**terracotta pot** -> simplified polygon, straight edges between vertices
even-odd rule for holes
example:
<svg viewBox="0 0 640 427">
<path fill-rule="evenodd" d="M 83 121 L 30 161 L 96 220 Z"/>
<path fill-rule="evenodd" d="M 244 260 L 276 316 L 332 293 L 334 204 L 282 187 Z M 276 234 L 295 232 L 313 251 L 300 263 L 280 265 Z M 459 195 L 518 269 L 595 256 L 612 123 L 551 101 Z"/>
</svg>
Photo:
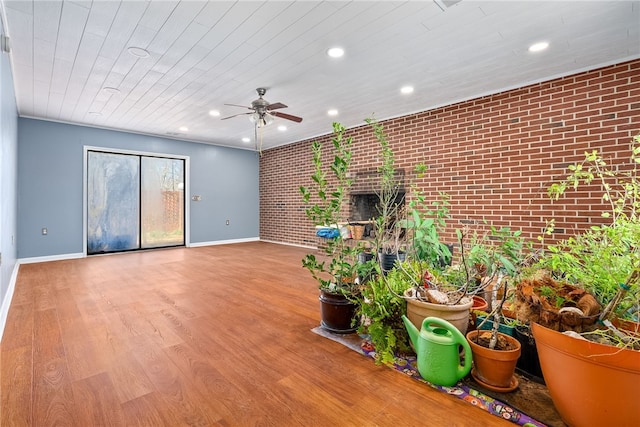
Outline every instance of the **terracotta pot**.
<svg viewBox="0 0 640 427">
<path fill-rule="evenodd" d="M 493 350 L 478 344 L 475 341 L 478 334 L 484 332 L 476 330 L 468 333 L 466 337 L 471 347 L 474 364 L 474 368 L 473 377 L 480 383 L 495 391 L 502 391 L 506 392 L 514 390 L 517 386 L 517 381 L 514 376 L 517 361 L 520 355 L 521 349 L 520 343 L 514 338 L 505 334 L 497 333 L 514 346 L 514 350 Z"/>
<path fill-rule="evenodd" d="M 634 335 L 640 335 L 640 323 L 627 320 L 615 319 L 614 318 L 613 324 L 617 327 L 626 331 L 630 332 Z"/>
<path fill-rule="evenodd" d="M 319 297 L 321 309 L 321 326 L 325 329 L 331 332 L 342 334 L 355 332 L 357 328 L 357 323 L 353 321 L 356 316 L 356 305 L 350 301 L 343 295 L 339 293 L 333 293 L 322 290 Z"/>
<path fill-rule="evenodd" d="M 532 330 L 536 344 L 544 379 L 554 404 L 564 422 L 571 426 L 636 426 L 640 417 L 640 406 L 638 402 L 637 392 L 640 381 L 640 351 L 619 348 L 571 337 L 537 324 L 532 324 Z"/>
<path fill-rule="evenodd" d="M 477 317 L 476 311 L 487 312 L 489 307 L 488 302 L 484 298 L 477 295 L 473 295 L 473 303 L 471 309 L 470 317 L 467 329 L 467 331 L 475 329 L 476 325 L 476 315 Z"/>
<path fill-rule="evenodd" d="M 474 294 L 473 299 L 472 310 L 487 311 L 488 307 L 488 302 L 483 298 L 479 296 L 475 295 Z"/>
<path fill-rule="evenodd" d="M 407 302 L 407 317 L 419 330 L 422 326 L 423 320 L 428 317 L 435 317 L 446 320 L 455 326 L 463 335 L 466 333 L 469 320 L 470 310 L 473 303 L 472 299 L 467 297 L 463 298 L 462 303 L 455 305 L 436 304 L 417 300 L 411 296 L 411 288 L 403 293 Z"/>
</svg>

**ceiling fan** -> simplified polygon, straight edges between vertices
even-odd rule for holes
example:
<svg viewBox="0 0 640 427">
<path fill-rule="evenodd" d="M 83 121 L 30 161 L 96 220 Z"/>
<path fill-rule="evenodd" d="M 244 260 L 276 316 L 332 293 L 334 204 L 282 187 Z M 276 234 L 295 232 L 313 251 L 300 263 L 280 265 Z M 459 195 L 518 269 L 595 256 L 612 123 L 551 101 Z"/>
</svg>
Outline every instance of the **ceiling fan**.
<svg viewBox="0 0 640 427">
<path fill-rule="evenodd" d="M 220 119 L 224 120 L 242 115 L 249 115 L 249 119 L 256 124 L 257 127 L 263 127 L 273 122 L 274 117 L 280 118 L 300 123 L 303 119 L 300 117 L 276 111 L 278 109 L 287 108 L 287 105 L 279 102 L 277 103 L 270 103 L 262 97 L 266 94 L 266 88 L 256 88 L 259 98 L 251 102 L 251 106 L 250 107 L 234 104 L 224 104 L 230 106 L 234 106 L 244 108 L 248 108 L 251 112 L 237 114 Z"/>
</svg>

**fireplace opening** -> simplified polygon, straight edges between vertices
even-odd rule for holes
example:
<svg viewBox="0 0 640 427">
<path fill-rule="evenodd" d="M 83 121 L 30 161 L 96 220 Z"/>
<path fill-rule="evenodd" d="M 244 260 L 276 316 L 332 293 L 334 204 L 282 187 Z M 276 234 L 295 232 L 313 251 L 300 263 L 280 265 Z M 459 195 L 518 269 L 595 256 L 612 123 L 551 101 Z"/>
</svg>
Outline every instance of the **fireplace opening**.
<svg viewBox="0 0 640 427">
<path fill-rule="evenodd" d="M 365 225 L 364 237 L 373 237 L 373 223 L 380 215 L 379 195 L 375 193 L 366 193 L 362 194 L 352 194 L 350 197 L 350 211 L 349 222 L 353 224 L 360 224 Z M 396 210 L 401 212 L 405 202 L 405 192 L 403 191 L 397 194 L 394 203 L 400 207 Z M 390 224 L 395 224 L 395 220 L 391 219 Z"/>
</svg>

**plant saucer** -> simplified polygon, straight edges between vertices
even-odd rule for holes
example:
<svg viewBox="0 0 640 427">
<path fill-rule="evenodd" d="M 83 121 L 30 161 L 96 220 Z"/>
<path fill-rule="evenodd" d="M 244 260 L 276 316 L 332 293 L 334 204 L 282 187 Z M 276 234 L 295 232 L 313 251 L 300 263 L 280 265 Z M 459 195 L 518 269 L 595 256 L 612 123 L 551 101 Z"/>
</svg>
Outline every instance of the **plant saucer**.
<svg viewBox="0 0 640 427">
<path fill-rule="evenodd" d="M 518 388 L 519 384 L 518 379 L 514 376 L 512 376 L 509 387 L 501 387 L 493 385 L 488 384 L 480 379 L 476 373 L 475 368 L 471 370 L 471 374 L 475 381 L 482 386 L 492 391 L 503 393 L 511 392 Z"/>
</svg>

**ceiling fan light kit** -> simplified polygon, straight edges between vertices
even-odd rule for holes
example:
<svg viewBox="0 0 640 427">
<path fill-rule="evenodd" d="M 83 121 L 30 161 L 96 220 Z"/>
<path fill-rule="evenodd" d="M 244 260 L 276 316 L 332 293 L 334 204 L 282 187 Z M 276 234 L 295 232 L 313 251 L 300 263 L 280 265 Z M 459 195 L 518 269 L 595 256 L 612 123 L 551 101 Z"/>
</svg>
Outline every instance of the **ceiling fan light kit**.
<svg viewBox="0 0 640 427">
<path fill-rule="evenodd" d="M 274 120 L 274 118 L 280 118 L 300 123 L 303 119 L 300 117 L 280 112 L 274 111 L 278 109 L 287 108 L 287 105 L 279 102 L 275 103 L 270 103 L 262 97 L 266 94 L 266 88 L 257 88 L 256 91 L 259 97 L 259 98 L 251 102 L 251 106 L 247 107 L 236 104 L 225 104 L 225 105 L 250 109 L 250 112 L 237 114 L 220 119 L 224 120 L 243 115 L 248 115 L 250 121 L 254 123 L 258 127 L 263 127 L 271 124 Z"/>
<path fill-rule="evenodd" d="M 274 121 L 274 119 L 272 115 L 268 113 L 260 114 L 257 112 L 252 113 L 254 114 L 249 115 L 249 120 L 253 123 L 255 123 L 258 127 L 262 127 L 266 126 L 270 124 Z"/>
</svg>

